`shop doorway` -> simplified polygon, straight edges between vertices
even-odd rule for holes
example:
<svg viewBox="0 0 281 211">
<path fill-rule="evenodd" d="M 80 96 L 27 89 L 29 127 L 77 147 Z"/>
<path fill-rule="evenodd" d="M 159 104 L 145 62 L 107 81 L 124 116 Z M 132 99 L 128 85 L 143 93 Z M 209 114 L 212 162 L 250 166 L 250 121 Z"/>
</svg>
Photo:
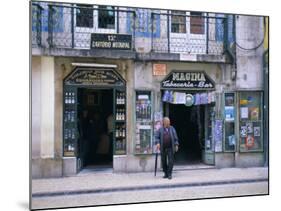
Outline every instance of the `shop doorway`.
<svg viewBox="0 0 281 211">
<path fill-rule="evenodd" d="M 108 169 L 108 167 L 113 168 L 113 155 L 126 155 L 126 82 L 118 72 L 114 69 L 98 67 L 75 67 L 73 71 L 64 78 L 63 102 L 63 154 L 64 157 L 72 158 L 76 167 L 77 172 L 80 172 L 83 168 L 87 167 L 92 170 L 100 169 L 100 167 Z"/>
<path fill-rule="evenodd" d="M 202 163 L 202 155 L 204 148 L 204 138 L 205 130 L 204 126 L 205 120 L 205 110 L 204 105 L 201 105 L 188 107 L 182 104 L 172 104 L 164 103 L 165 116 L 169 116 L 172 126 L 174 126 L 177 132 L 180 144 L 179 151 L 175 155 L 175 164 L 183 165 L 184 164 L 197 164 Z"/>
<path fill-rule="evenodd" d="M 78 146 L 78 155 L 81 162 L 81 168 L 112 168 L 113 152 L 113 93 L 113 89 L 98 89 L 82 88 L 78 88 L 77 92 L 78 114 L 78 118 L 77 125 L 79 133 Z"/>
</svg>

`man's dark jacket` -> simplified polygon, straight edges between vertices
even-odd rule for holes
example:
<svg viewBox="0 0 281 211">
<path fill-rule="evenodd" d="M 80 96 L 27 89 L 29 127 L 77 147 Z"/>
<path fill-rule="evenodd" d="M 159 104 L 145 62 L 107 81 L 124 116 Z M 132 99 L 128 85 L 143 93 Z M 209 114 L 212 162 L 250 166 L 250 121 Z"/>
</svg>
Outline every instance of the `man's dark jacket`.
<svg viewBox="0 0 281 211">
<path fill-rule="evenodd" d="M 175 128 L 173 126 L 169 126 L 168 128 L 170 136 L 171 136 L 171 139 L 173 152 L 175 152 L 175 145 L 179 145 L 179 142 L 177 134 Z M 156 131 L 155 138 L 155 144 L 161 143 L 160 144 L 160 149 L 162 153 L 163 151 L 163 141 L 164 127 L 161 127 L 160 129 Z"/>
</svg>

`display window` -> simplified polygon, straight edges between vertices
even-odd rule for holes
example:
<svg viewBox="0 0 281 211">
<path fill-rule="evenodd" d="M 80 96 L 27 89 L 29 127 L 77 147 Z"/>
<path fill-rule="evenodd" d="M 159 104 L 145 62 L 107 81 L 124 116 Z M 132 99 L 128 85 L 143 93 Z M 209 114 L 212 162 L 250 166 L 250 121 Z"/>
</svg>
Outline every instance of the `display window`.
<svg viewBox="0 0 281 211">
<path fill-rule="evenodd" d="M 115 95 L 115 128 L 114 154 L 117 155 L 121 155 L 126 154 L 126 94 L 124 90 L 116 90 Z"/>
<path fill-rule="evenodd" d="M 136 122 L 135 127 L 135 154 L 152 154 L 152 141 L 153 139 L 152 134 L 153 130 L 152 113 L 152 108 L 151 91 L 136 91 L 135 100 L 135 118 Z"/>
<path fill-rule="evenodd" d="M 240 148 L 240 152 L 259 151 L 263 150 L 263 131 L 262 118 L 263 120 L 262 111 L 262 92 L 249 92 L 239 92 L 239 130 Z"/>
<path fill-rule="evenodd" d="M 234 152 L 236 149 L 236 142 L 235 129 L 236 111 L 235 107 L 236 103 L 236 98 L 235 93 L 224 93 L 224 137 L 223 148 L 225 152 Z"/>
</svg>

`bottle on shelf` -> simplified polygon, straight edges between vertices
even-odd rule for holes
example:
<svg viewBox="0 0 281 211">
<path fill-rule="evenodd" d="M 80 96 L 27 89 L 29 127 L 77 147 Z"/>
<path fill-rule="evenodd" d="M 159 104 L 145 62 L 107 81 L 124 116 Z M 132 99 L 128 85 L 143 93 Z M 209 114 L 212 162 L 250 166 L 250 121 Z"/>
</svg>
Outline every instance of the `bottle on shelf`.
<svg viewBox="0 0 281 211">
<path fill-rule="evenodd" d="M 116 112 L 116 119 L 118 122 L 119 118 L 119 109 L 117 109 Z"/>
<path fill-rule="evenodd" d="M 126 142 L 125 144 L 125 139 L 122 139 L 122 150 L 125 150 Z"/>
<path fill-rule="evenodd" d="M 123 104 L 123 97 L 122 93 L 119 93 L 120 99 L 119 104 Z"/>
<path fill-rule="evenodd" d="M 72 104 L 75 104 L 75 93 L 73 91 L 73 93 L 72 96 L 73 94 L 72 100 Z"/>
<path fill-rule="evenodd" d="M 68 131 L 67 127 L 64 131 L 64 138 L 67 139 L 68 139 Z"/>
<path fill-rule="evenodd" d="M 74 121 L 75 112 L 73 111 L 71 111 L 71 122 L 75 122 Z"/>
<path fill-rule="evenodd" d="M 126 135 L 125 126 L 123 124 L 122 133 L 122 137 L 125 137 Z"/>
<path fill-rule="evenodd" d="M 119 130 L 117 126 L 115 132 L 115 137 L 117 138 L 119 134 L 119 131 L 117 130 Z"/>
<path fill-rule="evenodd" d="M 66 92 L 65 95 L 65 104 L 68 104 L 68 92 Z"/>
<path fill-rule="evenodd" d="M 124 111 L 125 110 L 121 109 L 121 120 L 124 120 Z"/>
<path fill-rule="evenodd" d="M 120 103 L 119 93 L 117 93 L 116 98 L 116 104 L 119 105 Z"/>
<path fill-rule="evenodd" d="M 121 97 L 122 96 L 121 100 L 122 98 L 121 103 L 121 104 L 125 104 L 125 93 L 122 93 Z"/>
<path fill-rule="evenodd" d="M 68 111 L 65 111 L 64 122 L 67 122 L 68 120 Z"/>
<path fill-rule="evenodd" d="M 117 130 L 117 138 L 121 137 L 120 136 L 120 127 L 118 127 Z"/>
</svg>

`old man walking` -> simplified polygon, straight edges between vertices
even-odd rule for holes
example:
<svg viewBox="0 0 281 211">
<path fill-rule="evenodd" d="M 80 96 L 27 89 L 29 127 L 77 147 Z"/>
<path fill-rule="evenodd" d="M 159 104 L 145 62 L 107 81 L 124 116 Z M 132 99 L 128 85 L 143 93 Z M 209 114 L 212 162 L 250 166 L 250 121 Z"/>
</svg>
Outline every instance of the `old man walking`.
<svg viewBox="0 0 281 211">
<path fill-rule="evenodd" d="M 172 172 L 174 160 L 174 153 L 178 151 L 179 142 L 178 141 L 178 137 L 176 131 L 174 127 L 170 125 L 170 120 L 168 117 L 164 117 L 163 120 L 163 126 L 156 132 L 155 137 L 155 141 L 158 151 L 160 148 L 161 154 L 161 159 L 164 175 L 163 179 L 164 178 L 172 179 Z"/>
</svg>

